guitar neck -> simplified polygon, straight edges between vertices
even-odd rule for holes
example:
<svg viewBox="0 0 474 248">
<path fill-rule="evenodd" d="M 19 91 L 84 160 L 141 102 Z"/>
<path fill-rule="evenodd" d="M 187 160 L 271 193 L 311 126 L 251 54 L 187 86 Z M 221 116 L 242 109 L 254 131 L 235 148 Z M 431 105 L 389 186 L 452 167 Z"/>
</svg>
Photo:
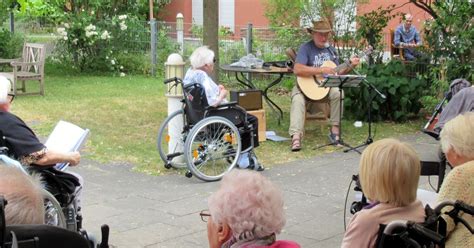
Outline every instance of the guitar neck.
<svg viewBox="0 0 474 248">
<path fill-rule="evenodd" d="M 348 68 L 349 68 L 350 62 L 347 61 L 339 65 L 335 68 L 334 69 L 338 74 L 342 71 Z"/>
<path fill-rule="evenodd" d="M 349 68 L 351 63 L 350 62 L 349 58 L 348 60 L 347 60 L 343 63 L 337 66 L 334 70 L 338 73 L 339 73 L 343 70 Z M 356 57 L 360 57 L 359 58 L 369 54 L 372 51 L 369 49 L 366 51 L 364 51 L 357 55 Z"/>
</svg>

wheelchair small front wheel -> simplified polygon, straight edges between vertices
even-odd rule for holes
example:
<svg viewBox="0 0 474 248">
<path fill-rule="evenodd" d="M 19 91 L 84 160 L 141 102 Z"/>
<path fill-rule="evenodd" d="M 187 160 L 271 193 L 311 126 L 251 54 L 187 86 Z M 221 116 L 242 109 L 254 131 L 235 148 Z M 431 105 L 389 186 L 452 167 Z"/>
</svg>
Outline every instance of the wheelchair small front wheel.
<svg viewBox="0 0 474 248">
<path fill-rule="evenodd" d="M 172 167 L 177 168 L 185 168 L 186 164 L 183 153 L 183 149 L 184 145 L 183 137 L 184 117 L 183 119 L 184 112 L 182 109 L 176 111 L 171 114 L 164 120 L 160 126 L 158 133 L 157 142 L 157 146 L 159 154 L 167 169 Z"/>
<path fill-rule="evenodd" d="M 226 118 L 215 116 L 203 119 L 199 122 L 191 129 L 184 145 L 185 157 L 188 168 L 196 177 L 204 181 L 216 181 L 221 179 L 224 175 L 235 167 L 239 158 L 241 150 L 241 139 L 240 134 L 236 126 Z"/>
</svg>

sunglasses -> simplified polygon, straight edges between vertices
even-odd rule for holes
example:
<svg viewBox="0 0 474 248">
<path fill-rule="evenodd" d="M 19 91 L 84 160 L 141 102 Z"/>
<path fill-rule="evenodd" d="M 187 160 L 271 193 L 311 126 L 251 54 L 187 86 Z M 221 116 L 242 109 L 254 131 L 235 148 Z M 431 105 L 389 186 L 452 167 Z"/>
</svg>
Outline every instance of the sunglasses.
<svg viewBox="0 0 474 248">
<path fill-rule="evenodd" d="M 15 98 L 15 94 L 8 94 L 8 96 L 12 97 L 10 99 L 10 103 L 13 102 L 14 98 Z"/>
<path fill-rule="evenodd" d="M 211 216 L 209 212 L 209 210 L 202 210 L 199 214 L 201 218 L 202 221 L 204 222 L 208 222 L 209 217 Z"/>
</svg>

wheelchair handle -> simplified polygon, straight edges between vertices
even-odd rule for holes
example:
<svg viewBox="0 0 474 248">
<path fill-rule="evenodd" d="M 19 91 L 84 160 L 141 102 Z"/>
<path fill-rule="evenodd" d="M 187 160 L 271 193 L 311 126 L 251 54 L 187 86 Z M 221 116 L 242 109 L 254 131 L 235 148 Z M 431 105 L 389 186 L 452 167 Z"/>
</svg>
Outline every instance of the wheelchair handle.
<svg viewBox="0 0 474 248">
<path fill-rule="evenodd" d="M 468 214 L 473 215 L 474 215 L 474 206 L 469 205 L 459 200 L 455 201 L 455 202 L 447 200 L 440 203 L 434 210 L 437 215 L 441 214 L 442 209 L 447 206 L 453 206 L 455 210 L 460 210 Z"/>
<path fill-rule="evenodd" d="M 418 234 L 424 237 L 426 237 L 435 243 L 439 245 L 441 245 L 445 243 L 445 237 L 423 226 L 413 222 L 408 222 L 408 228 L 412 230 Z"/>
<path fill-rule="evenodd" d="M 473 215 L 474 215 L 474 206 L 469 205 L 461 201 L 456 201 L 455 205 L 462 211 L 468 214 Z"/>
<path fill-rule="evenodd" d="M 173 82 L 180 83 L 183 81 L 179 78 L 177 77 L 174 77 L 164 80 L 164 84 L 167 84 Z"/>
<path fill-rule="evenodd" d="M 108 225 L 105 224 L 101 226 L 101 236 L 102 234 L 101 240 L 102 238 L 100 245 L 99 243 L 98 248 L 109 248 L 109 243 L 108 245 L 109 237 L 109 230 L 110 230 Z"/>
<path fill-rule="evenodd" d="M 425 237 L 437 244 L 440 245 L 444 244 L 445 240 L 445 237 L 423 226 L 412 221 L 399 220 L 395 220 L 395 221 L 390 222 L 385 228 L 383 233 L 386 235 L 392 235 L 399 229 L 404 229 L 406 233 L 407 232 L 412 231 L 423 237 Z"/>
<path fill-rule="evenodd" d="M 409 221 L 396 220 L 395 221 L 391 221 L 385 228 L 383 232 L 384 234 L 388 235 L 392 235 L 394 231 L 400 228 L 407 229 L 407 222 Z"/>
</svg>

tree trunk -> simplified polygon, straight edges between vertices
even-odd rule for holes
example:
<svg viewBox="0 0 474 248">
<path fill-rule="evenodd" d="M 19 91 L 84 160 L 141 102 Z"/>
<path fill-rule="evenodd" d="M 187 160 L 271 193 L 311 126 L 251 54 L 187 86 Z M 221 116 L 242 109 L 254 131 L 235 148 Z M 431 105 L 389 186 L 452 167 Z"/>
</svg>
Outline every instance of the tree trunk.
<svg viewBox="0 0 474 248">
<path fill-rule="evenodd" d="M 207 45 L 210 49 L 214 51 L 216 60 L 217 59 L 216 63 L 214 67 L 214 71 L 211 76 L 216 83 L 218 82 L 219 55 L 218 38 L 219 16 L 219 0 L 204 0 L 203 3 L 203 45 Z"/>
</svg>

